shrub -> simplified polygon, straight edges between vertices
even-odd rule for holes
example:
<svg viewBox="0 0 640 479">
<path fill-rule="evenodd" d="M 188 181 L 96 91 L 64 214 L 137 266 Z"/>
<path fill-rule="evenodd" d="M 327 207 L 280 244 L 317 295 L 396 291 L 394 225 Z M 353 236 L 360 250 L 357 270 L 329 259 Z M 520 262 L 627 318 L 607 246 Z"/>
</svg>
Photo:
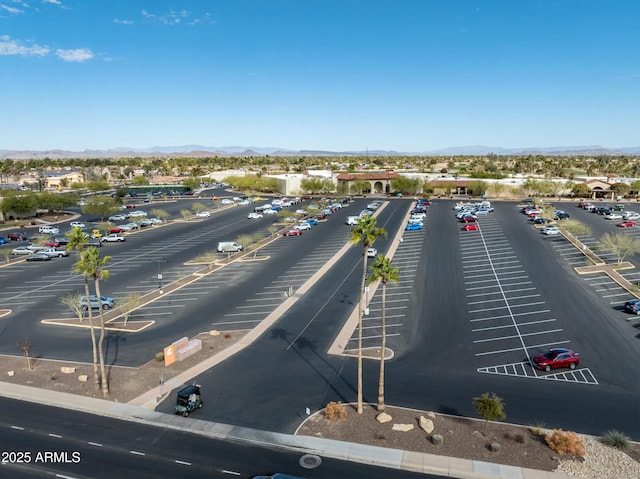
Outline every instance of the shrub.
<svg viewBox="0 0 640 479">
<path fill-rule="evenodd" d="M 630 445 L 630 438 L 623 433 L 616 430 L 611 430 L 606 432 L 600 440 L 600 442 L 608 446 L 624 451 L 628 449 Z"/>
<path fill-rule="evenodd" d="M 333 421 L 343 420 L 346 419 L 347 412 L 343 405 L 339 402 L 331 402 L 326 405 L 324 413 L 326 418 Z"/>
<path fill-rule="evenodd" d="M 493 452 L 499 452 L 501 448 L 501 446 L 500 444 L 496 442 L 492 442 L 489 447 L 490 451 Z"/>
<path fill-rule="evenodd" d="M 232 337 L 231 333 L 228 333 L 228 332 L 224 334 L 224 338 L 226 339 L 230 339 Z"/>
<path fill-rule="evenodd" d="M 156 363 L 157 362 L 163 362 L 164 360 L 164 353 L 162 352 L 158 352 L 155 356 Z"/>
<path fill-rule="evenodd" d="M 565 431 L 561 429 L 556 429 L 550 432 L 545 436 L 545 440 L 550 448 L 560 455 L 568 455 L 580 457 L 584 457 L 585 453 L 584 445 L 582 440 L 575 432 Z"/>
<path fill-rule="evenodd" d="M 485 421 L 485 436 L 487 431 L 488 422 L 505 419 L 506 415 L 504 411 L 504 404 L 501 398 L 494 393 L 485 393 L 481 396 L 473 398 L 475 408 L 477 412 Z"/>
<path fill-rule="evenodd" d="M 519 433 L 515 435 L 514 439 L 516 443 L 523 444 L 525 441 L 525 437 L 523 434 Z"/>
</svg>

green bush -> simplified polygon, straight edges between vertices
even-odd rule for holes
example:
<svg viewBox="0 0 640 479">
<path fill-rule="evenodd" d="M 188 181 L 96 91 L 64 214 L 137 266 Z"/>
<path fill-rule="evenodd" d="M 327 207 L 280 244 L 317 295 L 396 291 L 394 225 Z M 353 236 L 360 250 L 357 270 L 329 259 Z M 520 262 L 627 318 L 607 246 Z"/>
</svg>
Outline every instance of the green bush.
<svg viewBox="0 0 640 479">
<path fill-rule="evenodd" d="M 164 353 L 162 352 L 160 352 L 155 355 L 156 362 L 163 362 L 164 360 Z"/>
<path fill-rule="evenodd" d="M 616 430 L 609 430 L 604 434 L 600 440 L 600 442 L 608 446 L 624 451 L 628 449 L 630 445 L 630 438 L 624 434 Z"/>
</svg>

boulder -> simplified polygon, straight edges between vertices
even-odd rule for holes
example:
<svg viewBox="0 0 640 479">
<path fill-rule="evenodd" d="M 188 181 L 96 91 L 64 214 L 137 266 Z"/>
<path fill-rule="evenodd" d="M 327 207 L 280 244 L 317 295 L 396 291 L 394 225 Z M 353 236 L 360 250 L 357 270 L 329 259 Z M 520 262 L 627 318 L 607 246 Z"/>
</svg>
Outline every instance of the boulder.
<svg viewBox="0 0 640 479">
<path fill-rule="evenodd" d="M 388 414 L 384 412 L 382 412 L 376 416 L 376 419 L 378 422 L 383 424 L 391 421 L 392 419 L 392 417 Z"/>
<path fill-rule="evenodd" d="M 7 372 L 8 376 L 13 377 L 15 375 L 15 371 L 12 370 Z"/>
<path fill-rule="evenodd" d="M 426 416 L 431 419 L 435 419 L 436 418 L 436 414 L 434 412 L 430 411 L 426 413 Z"/>
<path fill-rule="evenodd" d="M 61 372 L 65 374 L 72 374 L 76 372 L 76 368 L 74 367 L 61 367 Z"/>
<path fill-rule="evenodd" d="M 392 430 L 397 431 L 403 432 L 407 432 L 413 430 L 415 425 L 411 424 L 395 424 L 392 426 Z"/>
<path fill-rule="evenodd" d="M 424 416 L 420 416 L 419 419 L 419 424 L 420 428 L 426 432 L 428 434 L 432 433 L 435 427 L 433 421 L 430 419 L 425 418 Z"/>
<path fill-rule="evenodd" d="M 81 382 L 87 382 L 88 380 L 88 375 L 84 374 L 78 376 L 78 380 Z"/>
<path fill-rule="evenodd" d="M 209 336 L 219 336 L 220 334 L 220 332 L 216 330 L 210 330 L 209 334 L 211 335 Z"/>
</svg>

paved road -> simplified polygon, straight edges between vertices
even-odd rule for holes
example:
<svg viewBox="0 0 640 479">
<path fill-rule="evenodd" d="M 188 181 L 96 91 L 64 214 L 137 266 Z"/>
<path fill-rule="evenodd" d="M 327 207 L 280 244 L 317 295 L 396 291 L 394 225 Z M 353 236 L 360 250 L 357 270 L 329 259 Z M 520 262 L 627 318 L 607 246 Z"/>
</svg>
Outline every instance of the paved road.
<svg viewBox="0 0 640 479">
<path fill-rule="evenodd" d="M 302 453 L 238 441 L 216 440 L 183 431 L 145 425 L 29 403 L 26 415 L 24 402 L 1 398 L 0 403 L 0 454 L 7 463 L 0 463 L 0 476 L 7 479 L 61 477 L 81 479 L 112 479 L 116 477 L 156 478 L 160 477 L 191 478 L 224 478 L 235 477 L 247 479 L 259 474 L 285 472 L 310 479 L 360 478 L 387 477 L 391 474 L 397 479 L 424 478 L 435 478 L 440 476 L 417 474 L 325 458 L 321 458 L 318 468 L 309 469 L 301 466 Z"/>
</svg>

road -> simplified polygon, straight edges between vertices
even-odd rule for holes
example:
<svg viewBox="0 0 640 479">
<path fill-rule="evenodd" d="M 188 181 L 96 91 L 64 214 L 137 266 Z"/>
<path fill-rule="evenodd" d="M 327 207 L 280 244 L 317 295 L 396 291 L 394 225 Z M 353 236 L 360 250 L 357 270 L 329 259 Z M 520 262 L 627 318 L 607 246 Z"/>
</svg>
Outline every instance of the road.
<svg viewBox="0 0 640 479">
<path fill-rule="evenodd" d="M 321 458 L 321 464 L 312 470 L 301 466 L 301 452 L 230 440 L 217 440 L 191 433 L 87 414 L 29 403 L 26 411 L 24 403 L 2 398 L 0 402 L 0 453 L 5 462 L 0 464 L 0 477 L 7 479 L 60 477 L 78 479 L 112 479 L 116 477 L 156 478 L 163 477 L 217 479 L 237 477 L 247 479 L 259 474 L 285 472 L 310 479 L 332 479 L 341 478 L 360 479 L 392 476 L 399 479 L 435 478 L 440 476 L 418 474 L 325 458 Z"/>
</svg>

